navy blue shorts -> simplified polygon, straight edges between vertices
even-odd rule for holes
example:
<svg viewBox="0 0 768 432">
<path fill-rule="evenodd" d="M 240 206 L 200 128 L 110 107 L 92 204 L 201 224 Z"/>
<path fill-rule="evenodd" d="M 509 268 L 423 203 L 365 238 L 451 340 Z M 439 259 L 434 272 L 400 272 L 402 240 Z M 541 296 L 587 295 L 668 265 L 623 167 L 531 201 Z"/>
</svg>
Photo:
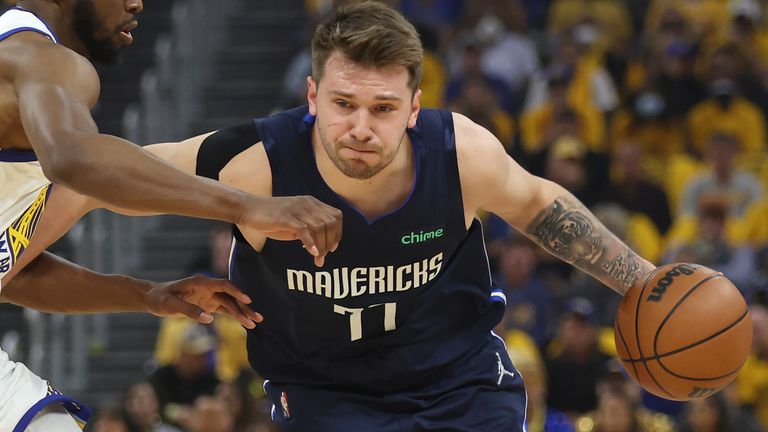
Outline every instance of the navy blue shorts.
<svg viewBox="0 0 768 432">
<path fill-rule="evenodd" d="M 497 336 L 489 336 L 487 343 L 475 354 L 446 372 L 445 376 L 425 389 L 410 393 L 399 393 L 382 396 L 373 396 L 279 383 L 266 382 L 265 389 L 274 406 L 272 412 L 273 420 L 282 432 L 423 432 L 430 431 L 453 432 L 522 432 L 526 430 L 525 423 L 526 397 L 522 378 L 512 365 L 502 341 Z"/>
</svg>

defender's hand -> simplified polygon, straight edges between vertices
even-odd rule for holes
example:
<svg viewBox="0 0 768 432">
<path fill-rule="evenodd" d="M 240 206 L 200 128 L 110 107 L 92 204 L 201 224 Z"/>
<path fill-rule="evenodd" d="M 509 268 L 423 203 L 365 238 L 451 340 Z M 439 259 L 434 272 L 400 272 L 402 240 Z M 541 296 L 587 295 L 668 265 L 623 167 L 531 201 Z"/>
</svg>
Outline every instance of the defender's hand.
<svg viewBox="0 0 768 432">
<path fill-rule="evenodd" d="M 323 265 L 325 255 L 336 250 L 339 244 L 342 233 L 342 212 L 334 207 L 329 206 L 310 196 L 298 196 L 294 197 L 250 197 L 255 201 L 241 218 L 240 224 L 262 232 L 268 237 L 277 240 L 300 240 L 306 249 L 315 259 L 315 264 L 319 267 Z"/>
<path fill-rule="evenodd" d="M 251 299 L 226 280 L 218 279 L 211 279 L 201 276 L 194 276 L 181 280 L 156 284 L 146 293 L 146 303 L 148 311 L 158 316 L 169 317 L 178 317 L 185 316 L 205 324 L 211 323 L 213 319 L 212 313 L 227 313 L 236 319 L 245 327 L 249 329 L 255 328 L 256 324 L 263 321 L 263 317 L 246 306 L 251 303 Z"/>
</svg>

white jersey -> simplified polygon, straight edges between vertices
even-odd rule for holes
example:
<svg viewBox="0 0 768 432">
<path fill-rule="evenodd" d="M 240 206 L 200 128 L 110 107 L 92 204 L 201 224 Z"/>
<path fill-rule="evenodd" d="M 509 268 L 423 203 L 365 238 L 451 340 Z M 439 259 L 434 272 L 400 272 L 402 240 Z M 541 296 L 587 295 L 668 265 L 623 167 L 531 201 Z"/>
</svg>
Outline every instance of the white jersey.
<svg viewBox="0 0 768 432">
<path fill-rule="evenodd" d="M 31 236 L 40 220 L 51 185 L 49 180 L 45 177 L 34 152 L 3 149 L 0 141 L 0 279 L 8 273 L 20 255 L 27 247 Z M 65 402 L 69 400 L 51 388 L 46 381 L 37 376 L 22 364 L 10 361 L 7 354 L 0 349 L 0 432 L 24 432 L 34 416 L 49 404 L 56 402 Z M 57 44 L 58 40 L 53 32 L 42 20 L 32 13 L 17 7 L 0 16 L 0 42 L 16 33 L 29 31 L 43 34 Z"/>
<path fill-rule="evenodd" d="M 26 249 L 29 240 L 40 218 L 51 182 L 44 176 L 42 169 L 33 152 L 23 151 L 4 150 L 0 142 L 0 205 L 0 279 L 7 274 L 22 252 Z M 18 32 L 31 31 L 43 34 L 58 44 L 58 40 L 46 24 L 33 13 L 18 8 L 14 8 L 0 16 L 0 41 Z"/>
</svg>

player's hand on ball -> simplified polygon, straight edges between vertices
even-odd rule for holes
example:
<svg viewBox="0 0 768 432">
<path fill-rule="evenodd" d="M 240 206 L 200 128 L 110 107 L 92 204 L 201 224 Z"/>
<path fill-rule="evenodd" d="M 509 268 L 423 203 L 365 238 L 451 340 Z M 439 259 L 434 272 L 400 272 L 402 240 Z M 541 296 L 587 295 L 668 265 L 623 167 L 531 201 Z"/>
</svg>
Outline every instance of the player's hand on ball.
<svg viewBox="0 0 768 432">
<path fill-rule="evenodd" d="M 310 196 L 297 196 L 295 197 L 251 197 L 256 201 L 243 216 L 238 224 L 260 231 L 270 238 L 277 240 L 301 240 L 306 250 L 314 257 L 316 266 L 322 266 L 327 253 L 335 251 L 341 239 L 342 231 L 342 212 L 334 207 L 329 206 Z"/>
<path fill-rule="evenodd" d="M 212 313 L 221 313 L 228 314 L 236 319 L 245 327 L 250 329 L 255 328 L 256 324 L 263 321 L 263 317 L 250 308 L 251 299 L 227 281 L 222 279 L 212 279 L 201 276 L 195 276 L 180 280 L 162 283 L 155 283 L 146 294 L 146 303 L 148 311 L 158 316 L 169 317 L 187 317 L 205 324 L 211 323 L 213 319 Z"/>
</svg>

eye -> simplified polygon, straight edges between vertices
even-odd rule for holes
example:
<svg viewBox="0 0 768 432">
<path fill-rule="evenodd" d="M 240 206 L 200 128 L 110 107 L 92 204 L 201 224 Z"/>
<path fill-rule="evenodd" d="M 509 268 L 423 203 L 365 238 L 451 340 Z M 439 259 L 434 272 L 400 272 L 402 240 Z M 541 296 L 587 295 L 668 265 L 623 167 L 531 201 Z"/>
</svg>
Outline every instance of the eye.
<svg viewBox="0 0 768 432">
<path fill-rule="evenodd" d="M 388 113 L 394 111 L 394 107 L 387 105 L 376 106 L 376 111 L 383 113 Z"/>
<path fill-rule="evenodd" d="M 349 108 L 352 106 L 347 101 L 341 100 L 337 100 L 336 99 L 335 104 L 341 108 Z"/>
</svg>

